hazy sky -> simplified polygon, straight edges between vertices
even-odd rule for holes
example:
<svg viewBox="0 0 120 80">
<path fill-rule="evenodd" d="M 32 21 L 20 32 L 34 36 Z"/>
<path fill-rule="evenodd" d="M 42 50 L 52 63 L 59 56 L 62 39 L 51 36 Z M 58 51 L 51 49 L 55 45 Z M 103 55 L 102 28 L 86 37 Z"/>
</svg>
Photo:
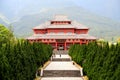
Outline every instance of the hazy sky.
<svg viewBox="0 0 120 80">
<path fill-rule="evenodd" d="M 82 7 L 87 9 L 91 11 L 100 15 L 106 16 L 107 17 L 111 17 L 111 18 L 120 20 L 120 14 L 119 16 L 120 12 L 120 0 L 74 0 L 74 1 L 77 5 L 82 6 Z"/>
<path fill-rule="evenodd" d="M 37 10 L 38 8 L 55 7 L 60 7 L 63 6 L 61 7 L 65 6 L 63 7 L 69 6 L 73 6 L 75 5 L 85 8 L 85 9 L 97 14 L 100 15 L 111 18 L 117 20 L 119 20 L 120 22 L 120 0 L 0 0 L 0 13 L 5 14 L 3 15 L 7 16 L 7 14 L 15 15 L 15 14 L 19 13 L 19 11 L 25 8 L 35 9 L 35 6 Z"/>
</svg>

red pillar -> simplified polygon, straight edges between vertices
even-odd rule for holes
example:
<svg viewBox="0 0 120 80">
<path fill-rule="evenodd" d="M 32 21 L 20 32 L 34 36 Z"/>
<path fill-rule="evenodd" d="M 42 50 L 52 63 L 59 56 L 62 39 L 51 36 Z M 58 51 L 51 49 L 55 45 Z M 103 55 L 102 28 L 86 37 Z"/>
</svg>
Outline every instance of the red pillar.
<svg viewBox="0 0 120 80">
<path fill-rule="evenodd" d="M 74 46 L 74 39 L 72 42 Z"/>
<path fill-rule="evenodd" d="M 80 40 L 80 46 L 82 44 L 82 40 Z"/>
<path fill-rule="evenodd" d="M 66 41 L 64 44 L 64 50 L 66 50 Z"/>
<path fill-rule="evenodd" d="M 88 40 L 86 40 L 86 44 L 88 44 Z"/>
<path fill-rule="evenodd" d="M 57 48 L 57 41 L 56 43 L 56 50 Z"/>
<path fill-rule="evenodd" d="M 49 44 L 49 39 L 47 42 L 48 46 Z"/>
</svg>

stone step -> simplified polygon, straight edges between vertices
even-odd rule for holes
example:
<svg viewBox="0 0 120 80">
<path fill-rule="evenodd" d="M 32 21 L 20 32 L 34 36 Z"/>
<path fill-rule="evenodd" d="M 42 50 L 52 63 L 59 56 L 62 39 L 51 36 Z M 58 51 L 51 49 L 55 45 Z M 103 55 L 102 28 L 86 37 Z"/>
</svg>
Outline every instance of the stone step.
<svg viewBox="0 0 120 80">
<path fill-rule="evenodd" d="M 71 61 L 71 59 L 69 58 L 53 58 L 52 61 Z"/>
<path fill-rule="evenodd" d="M 57 52 L 59 53 L 54 53 L 59 55 L 61 54 L 62 55 L 67 55 L 69 53 L 61 52 Z"/>
<path fill-rule="evenodd" d="M 81 77 L 80 72 L 79 70 L 44 70 L 43 73 L 43 77 Z"/>
<path fill-rule="evenodd" d="M 44 77 L 42 78 L 40 79 L 42 80 L 85 80 L 81 77 Z"/>
</svg>

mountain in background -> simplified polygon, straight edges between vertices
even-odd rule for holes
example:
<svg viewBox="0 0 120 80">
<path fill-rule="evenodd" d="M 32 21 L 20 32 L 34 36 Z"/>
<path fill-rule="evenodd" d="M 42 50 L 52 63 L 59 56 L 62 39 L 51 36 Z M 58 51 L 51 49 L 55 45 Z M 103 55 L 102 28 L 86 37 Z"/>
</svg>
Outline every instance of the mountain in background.
<svg viewBox="0 0 120 80">
<path fill-rule="evenodd" d="M 9 21 L 4 15 L 0 14 L 0 24 L 4 24 L 5 26 L 9 26 L 10 22 Z"/>
<path fill-rule="evenodd" d="M 9 0 L 11 1 L 7 0 L 8 1 L 3 0 L 1 1 L 0 2 L 0 13 L 5 15 L 11 22 L 17 21 L 22 17 L 26 15 L 29 15 L 43 12 L 50 9 L 50 8 L 54 9 L 70 6 L 76 6 L 76 5 L 73 0 L 62 0 L 64 1 L 60 0 L 51 0 L 53 1 L 49 0 L 35 0 L 37 1 L 31 0 Z"/>
<path fill-rule="evenodd" d="M 14 34 L 18 37 L 25 37 L 29 36 L 33 34 L 32 28 L 36 26 L 40 25 L 40 24 L 52 19 L 56 14 L 63 14 L 68 16 L 71 20 L 75 20 L 84 25 L 90 28 L 89 34 L 90 34 L 99 38 L 103 38 L 107 40 L 112 40 L 113 38 L 115 39 L 120 36 L 119 32 L 120 32 L 119 26 L 120 28 L 120 22 L 115 21 L 108 18 L 96 15 L 80 7 L 76 6 L 72 6 L 70 7 L 65 7 L 59 8 L 61 7 L 53 8 L 42 8 L 37 12 L 32 12 L 23 16 L 20 18 L 15 20 L 11 23 L 14 28 L 13 31 L 14 29 Z"/>
</svg>

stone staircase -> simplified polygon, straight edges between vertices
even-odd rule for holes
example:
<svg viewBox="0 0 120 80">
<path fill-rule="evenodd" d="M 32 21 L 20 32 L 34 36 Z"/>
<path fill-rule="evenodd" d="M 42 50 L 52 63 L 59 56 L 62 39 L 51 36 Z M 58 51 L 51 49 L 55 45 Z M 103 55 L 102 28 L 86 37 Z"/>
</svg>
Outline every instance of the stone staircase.
<svg viewBox="0 0 120 80">
<path fill-rule="evenodd" d="M 69 58 L 53 58 L 52 61 L 71 61 L 71 59 Z"/>
<path fill-rule="evenodd" d="M 52 57 L 51 62 L 43 71 L 43 74 L 41 80 L 84 80 L 82 77 L 82 75 L 80 69 L 76 67 L 75 66 L 71 60 L 71 59 L 67 53 L 67 51 L 59 51 L 59 53 L 58 51 L 56 55 L 55 53 Z"/>
<path fill-rule="evenodd" d="M 80 72 L 79 70 L 44 70 L 43 73 L 43 77 L 81 77 Z"/>
</svg>

